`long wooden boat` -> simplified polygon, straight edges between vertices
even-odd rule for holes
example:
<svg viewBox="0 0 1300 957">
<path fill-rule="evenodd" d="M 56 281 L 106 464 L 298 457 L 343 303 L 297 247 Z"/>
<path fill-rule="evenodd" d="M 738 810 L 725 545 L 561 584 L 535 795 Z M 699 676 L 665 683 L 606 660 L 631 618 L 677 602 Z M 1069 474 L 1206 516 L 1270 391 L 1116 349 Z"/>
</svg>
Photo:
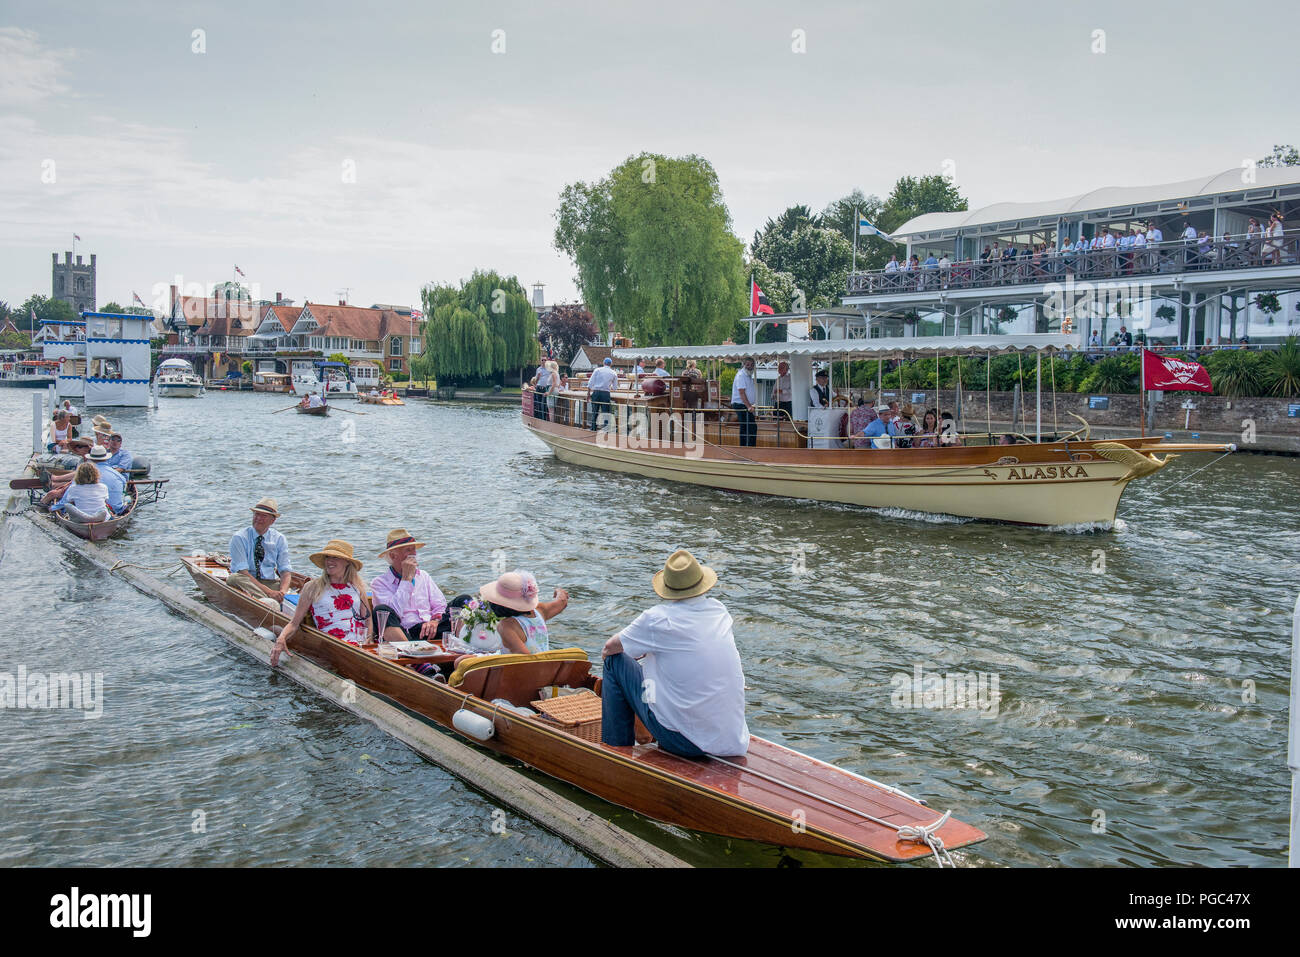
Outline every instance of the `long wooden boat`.
<svg viewBox="0 0 1300 957">
<path fill-rule="evenodd" d="M 327 416 L 329 412 L 329 405 L 322 405 L 318 407 L 306 407 L 299 405 L 295 407 L 297 412 L 300 414 L 320 416 Z"/>
<path fill-rule="evenodd" d="M 462 709 L 489 719 L 495 729 L 488 740 L 465 739 L 517 760 L 608 801 L 654 819 L 685 828 L 793 848 L 893 862 L 909 862 L 933 853 L 933 849 L 906 829 L 932 827 L 945 849 L 956 849 L 986 839 L 984 832 L 930 808 L 904 792 L 754 736 L 745 757 L 688 761 L 648 745 L 615 747 L 584 739 L 551 722 L 504 711 L 490 701 L 501 698 L 526 708 L 539 688 L 554 684 L 600 690 L 581 649 L 556 650 L 540 655 L 478 659 L 470 666 L 459 664 L 448 685 L 414 671 L 415 660 L 390 660 L 304 625 L 290 643 L 291 650 L 460 734 L 452 717 Z M 290 619 L 277 608 L 228 586 L 229 564 L 222 558 L 185 557 L 181 560 L 205 598 L 254 627 L 281 627 Z M 307 577 L 294 574 L 294 588 L 301 588 Z"/>
<path fill-rule="evenodd" d="M 741 447 L 738 421 L 718 394 L 716 381 L 708 383 L 708 392 L 687 404 L 683 394 L 703 387 L 670 376 L 655 383 L 657 395 L 632 386 L 612 393 L 614 424 L 606 430 L 590 431 L 591 405 L 587 388 L 573 383 L 557 394 L 550 420 L 533 416 L 529 393 L 523 394 L 521 422 L 562 461 L 579 466 L 734 491 L 1037 526 L 1109 525 L 1114 522 L 1121 497 L 1129 483 L 1159 471 L 1181 452 L 1234 452 L 1234 445 L 1207 443 L 1169 443 L 1156 436 L 1093 441 L 1087 426 L 1057 440 L 1037 442 L 1028 437 L 1013 446 L 981 443 L 928 448 L 841 447 L 840 433 L 820 436 L 812 423 L 773 415 L 759 420 L 755 445 Z M 731 360 L 740 357 L 770 359 L 793 353 L 807 363 L 814 357 L 872 355 L 875 339 L 668 349 L 663 354 Z M 1063 335 L 1026 338 L 1067 340 Z M 896 347 L 887 346 L 881 354 L 892 355 Z"/>
</svg>

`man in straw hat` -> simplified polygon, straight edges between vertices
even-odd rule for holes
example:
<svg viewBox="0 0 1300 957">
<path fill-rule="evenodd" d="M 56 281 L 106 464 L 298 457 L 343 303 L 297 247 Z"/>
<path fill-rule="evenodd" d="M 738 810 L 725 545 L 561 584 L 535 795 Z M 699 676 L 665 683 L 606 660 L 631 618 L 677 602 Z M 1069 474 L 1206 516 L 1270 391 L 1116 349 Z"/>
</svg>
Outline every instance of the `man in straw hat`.
<svg viewBox="0 0 1300 957">
<path fill-rule="evenodd" d="M 419 568 L 416 552 L 426 544 L 418 541 L 402 527 L 388 532 L 385 549 L 378 556 L 387 559 L 389 567 L 371 582 L 370 587 L 374 602 L 375 633 L 387 641 L 434 640 L 447 605 L 445 597 L 428 573 Z"/>
<path fill-rule="evenodd" d="M 653 589 L 665 601 L 646 611 L 605 643 L 602 688 L 602 742 L 618 747 L 634 744 L 634 718 L 639 718 L 663 750 L 683 757 L 698 758 L 711 754 L 722 756 L 745 754 L 750 737 L 744 715 L 744 677 L 732 630 L 732 619 L 722 603 L 706 594 L 717 582 L 716 572 L 701 564 L 685 549 L 674 552 L 653 579 Z"/>
<path fill-rule="evenodd" d="M 258 598 L 282 602 L 289 589 L 292 571 L 287 543 L 283 535 L 271 527 L 280 515 L 276 501 L 271 498 L 263 498 L 252 507 L 252 521 L 250 525 L 233 536 L 230 545 L 230 574 L 228 584 Z"/>
</svg>

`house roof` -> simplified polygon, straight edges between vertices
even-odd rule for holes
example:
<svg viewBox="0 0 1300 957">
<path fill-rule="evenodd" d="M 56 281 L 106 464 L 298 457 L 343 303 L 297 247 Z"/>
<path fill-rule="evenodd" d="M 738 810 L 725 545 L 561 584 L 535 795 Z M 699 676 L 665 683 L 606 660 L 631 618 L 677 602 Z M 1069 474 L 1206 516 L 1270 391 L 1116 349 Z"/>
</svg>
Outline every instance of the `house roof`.
<svg viewBox="0 0 1300 957">
<path fill-rule="evenodd" d="M 254 306 L 246 300 L 229 300 L 217 297 L 201 297 L 179 296 L 171 318 L 183 318 L 192 331 L 206 335 L 249 335 L 257 322 L 257 312 Z"/>
<path fill-rule="evenodd" d="M 291 305 L 268 305 L 262 315 L 262 322 L 266 322 L 270 318 L 277 319 L 286 334 L 291 330 L 301 312 L 303 307 Z"/>
<path fill-rule="evenodd" d="M 1262 168 L 1254 170 L 1254 182 L 1243 182 L 1243 168 L 1236 167 L 1208 177 L 1159 185 L 1134 187 L 1103 187 L 1075 196 L 1044 202 L 1002 202 L 967 211 L 928 213 L 917 216 L 892 233 L 893 238 L 904 238 L 943 230 L 1013 222 L 1048 217 L 1073 217 L 1090 212 L 1103 213 L 1111 209 L 1242 192 L 1246 200 L 1259 193 L 1259 202 L 1268 203 L 1274 201 L 1273 190 L 1300 184 L 1300 172 L 1295 168 Z"/>
<path fill-rule="evenodd" d="M 313 335 L 345 337 L 362 340 L 379 340 L 390 334 L 409 335 L 418 333 L 410 319 L 390 310 L 321 304 L 307 302 L 304 307 L 316 321 L 318 327 Z"/>
<path fill-rule="evenodd" d="M 609 346 L 599 345 L 584 345 L 579 348 L 570 361 L 568 365 L 572 365 L 577 358 L 579 353 L 583 353 L 586 357 L 593 367 L 603 364 L 604 358 L 611 357 L 613 349 Z"/>
</svg>

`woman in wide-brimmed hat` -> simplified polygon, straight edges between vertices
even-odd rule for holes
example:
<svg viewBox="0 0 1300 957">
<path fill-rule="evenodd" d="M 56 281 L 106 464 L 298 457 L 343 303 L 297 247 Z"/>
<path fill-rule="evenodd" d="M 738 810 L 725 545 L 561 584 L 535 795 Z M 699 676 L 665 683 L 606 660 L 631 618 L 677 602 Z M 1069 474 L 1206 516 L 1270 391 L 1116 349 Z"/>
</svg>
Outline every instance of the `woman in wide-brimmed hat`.
<svg viewBox="0 0 1300 957">
<path fill-rule="evenodd" d="M 534 654 L 549 650 L 548 621 L 566 608 L 569 596 L 565 589 L 555 589 L 553 601 L 539 601 L 539 589 L 534 575 L 525 571 L 514 571 L 503 574 L 496 580 L 481 587 L 477 605 L 471 604 L 471 608 L 481 607 L 497 617 L 495 629 L 474 629 L 463 638 L 476 653 L 493 653 L 499 651 L 520 654 Z"/>
<path fill-rule="evenodd" d="M 309 625 L 335 638 L 357 645 L 368 643 L 371 632 L 371 615 L 364 585 L 358 574 L 363 562 L 354 557 L 352 545 L 344 540 L 330 540 L 323 549 L 309 557 L 312 562 L 323 570 L 321 576 L 309 582 L 302 588 L 294 618 L 281 632 L 272 651 L 271 665 L 276 666 L 289 641 L 310 613 Z"/>
</svg>

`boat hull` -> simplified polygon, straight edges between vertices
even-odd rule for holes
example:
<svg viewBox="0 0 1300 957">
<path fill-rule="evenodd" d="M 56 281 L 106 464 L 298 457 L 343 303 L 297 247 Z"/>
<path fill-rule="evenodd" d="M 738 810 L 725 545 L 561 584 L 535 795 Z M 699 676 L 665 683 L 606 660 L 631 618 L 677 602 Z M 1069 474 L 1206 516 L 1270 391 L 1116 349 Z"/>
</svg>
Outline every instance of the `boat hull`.
<svg viewBox="0 0 1300 957">
<path fill-rule="evenodd" d="M 198 384 L 160 384 L 157 389 L 159 397 L 166 398 L 195 398 L 199 397 L 203 387 Z"/>
<path fill-rule="evenodd" d="M 1052 444 L 950 449 L 850 450 L 744 449 L 715 446 L 649 449 L 629 447 L 627 441 L 602 440 L 588 430 L 523 416 L 524 424 L 565 463 L 739 492 L 784 496 L 874 508 L 904 510 L 1020 524 L 1048 526 L 1113 523 L 1124 488 L 1136 476 L 1131 462 L 1108 460 L 1093 447 L 1099 443 Z M 875 456 L 890 464 L 871 464 Z M 1164 463 L 1152 461 L 1152 471 Z"/>
<path fill-rule="evenodd" d="M 328 416 L 329 409 L 327 405 L 323 405 L 315 408 L 304 408 L 300 406 L 296 407 L 296 412 L 300 414 L 319 416 Z"/>
<path fill-rule="evenodd" d="M 730 760 L 738 769 L 718 761 L 692 761 L 675 757 L 653 746 L 617 747 L 586 741 L 536 720 L 511 716 L 475 697 L 422 676 L 408 668 L 304 626 L 289 644 L 291 649 L 365 688 L 383 695 L 458 734 L 451 720 L 456 710 L 467 709 L 494 720 L 495 733 L 487 742 L 471 742 L 515 759 L 610 802 L 673 825 L 726 836 L 839 855 L 905 863 L 931 854 L 926 845 L 897 839 L 896 828 L 907 823 L 931 824 L 941 814 L 896 792 L 841 769 L 754 736 L 747 756 Z M 287 622 L 287 616 L 227 586 L 203 568 L 204 559 L 181 558 L 197 586 L 208 600 L 254 627 L 279 627 Z M 889 825 L 881 825 L 764 779 L 794 772 L 843 805 L 861 808 Z M 937 832 L 949 849 L 986 839 L 984 832 L 952 818 Z"/>
<path fill-rule="evenodd" d="M 129 493 L 130 499 L 130 507 L 126 513 L 104 522 L 84 524 L 70 520 L 60 512 L 50 512 L 58 525 L 80 538 L 94 542 L 104 541 L 128 526 L 136 510 L 138 497 L 134 490 Z"/>
</svg>

